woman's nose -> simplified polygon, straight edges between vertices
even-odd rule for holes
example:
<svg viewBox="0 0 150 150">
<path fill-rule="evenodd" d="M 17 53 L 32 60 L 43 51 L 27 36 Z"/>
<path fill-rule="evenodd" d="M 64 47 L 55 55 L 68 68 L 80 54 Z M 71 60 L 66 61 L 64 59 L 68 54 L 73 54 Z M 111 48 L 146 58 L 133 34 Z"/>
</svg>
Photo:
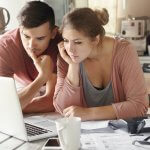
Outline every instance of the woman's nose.
<svg viewBox="0 0 150 150">
<path fill-rule="evenodd" d="M 70 52 L 74 52 L 74 46 L 71 42 L 69 45 L 69 50 Z"/>
</svg>

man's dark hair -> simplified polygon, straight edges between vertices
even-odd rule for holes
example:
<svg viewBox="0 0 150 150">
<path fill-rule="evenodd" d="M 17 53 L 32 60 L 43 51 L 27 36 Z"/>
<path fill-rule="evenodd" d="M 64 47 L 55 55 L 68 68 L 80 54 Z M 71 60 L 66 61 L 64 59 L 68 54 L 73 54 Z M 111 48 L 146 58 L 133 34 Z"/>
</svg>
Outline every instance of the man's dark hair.
<svg viewBox="0 0 150 150">
<path fill-rule="evenodd" d="M 55 25 L 55 17 L 53 9 L 47 4 L 43 2 L 39 1 L 29 1 L 31 2 L 27 2 L 23 8 L 21 10 L 18 16 L 17 17 L 19 24 L 20 25 L 25 26 L 23 27 L 30 28 L 37 27 L 43 24 L 44 23 L 49 22 L 50 24 L 50 28 L 53 29 Z"/>
</svg>

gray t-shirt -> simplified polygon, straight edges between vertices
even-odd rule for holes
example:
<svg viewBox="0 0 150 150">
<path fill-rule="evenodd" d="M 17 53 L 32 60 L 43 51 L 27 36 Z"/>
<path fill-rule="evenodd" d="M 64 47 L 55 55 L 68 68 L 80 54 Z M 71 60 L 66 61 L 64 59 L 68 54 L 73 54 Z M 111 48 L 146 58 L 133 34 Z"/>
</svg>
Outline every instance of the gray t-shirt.
<svg viewBox="0 0 150 150">
<path fill-rule="evenodd" d="M 85 99 L 87 106 L 91 107 L 104 106 L 112 104 L 114 100 L 114 97 L 112 89 L 112 82 L 110 81 L 108 85 L 103 89 L 101 90 L 94 87 L 88 79 L 86 72 L 82 63 L 80 63 L 80 70 L 82 78 L 83 84 L 83 88 Z"/>
</svg>

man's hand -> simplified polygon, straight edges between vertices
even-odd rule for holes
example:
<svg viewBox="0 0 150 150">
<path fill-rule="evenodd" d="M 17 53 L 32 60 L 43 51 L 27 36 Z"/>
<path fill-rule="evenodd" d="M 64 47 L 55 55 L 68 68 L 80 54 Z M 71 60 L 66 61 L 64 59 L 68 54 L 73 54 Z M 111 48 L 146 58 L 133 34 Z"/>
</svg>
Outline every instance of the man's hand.
<svg viewBox="0 0 150 150">
<path fill-rule="evenodd" d="M 51 56 L 46 55 L 38 56 L 40 57 L 34 56 L 36 55 L 32 52 L 31 51 L 30 56 L 33 60 L 34 64 L 36 68 L 39 73 L 39 75 L 42 79 L 46 83 L 51 76 L 53 71 L 53 63 L 50 57 Z"/>
</svg>

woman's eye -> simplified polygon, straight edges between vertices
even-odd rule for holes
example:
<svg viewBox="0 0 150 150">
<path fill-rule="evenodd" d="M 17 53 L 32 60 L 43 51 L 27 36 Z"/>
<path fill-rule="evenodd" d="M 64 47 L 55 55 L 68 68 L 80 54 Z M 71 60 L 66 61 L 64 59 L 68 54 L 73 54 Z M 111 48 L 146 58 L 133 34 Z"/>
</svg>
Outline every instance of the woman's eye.
<svg viewBox="0 0 150 150">
<path fill-rule="evenodd" d="M 45 37 L 38 37 L 40 38 L 36 38 L 39 40 L 44 40 Z"/>
</svg>

